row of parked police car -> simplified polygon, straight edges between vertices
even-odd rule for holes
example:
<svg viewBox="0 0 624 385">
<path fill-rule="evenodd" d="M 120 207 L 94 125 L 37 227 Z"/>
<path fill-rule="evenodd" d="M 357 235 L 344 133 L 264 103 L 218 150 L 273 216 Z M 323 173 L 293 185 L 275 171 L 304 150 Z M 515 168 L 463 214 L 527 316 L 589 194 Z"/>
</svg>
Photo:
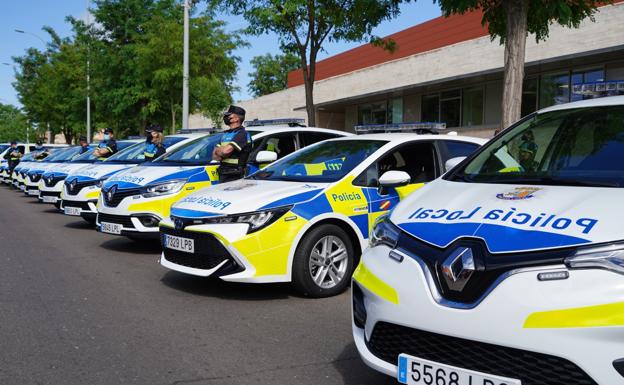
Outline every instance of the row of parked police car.
<svg viewBox="0 0 624 385">
<path fill-rule="evenodd" d="M 238 181 L 219 183 L 212 151 L 221 134 L 177 134 L 166 137 L 167 154 L 143 165 L 143 142 L 118 140 L 119 152 L 105 161 L 97 161 L 91 152 L 78 156 L 75 146 L 57 150 L 43 161 L 23 160 L 10 176 L 4 168 L 2 178 L 44 203 L 55 204 L 64 215 L 80 216 L 104 233 L 133 238 L 160 237 L 163 249 L 160 261 L 163 267 L 192 275 L 217 277 L 225 281 L 263 283 L 291 282 L 300 293 L 316 298 L 338 294 L 352 282 L 352 329 L 356 346 L 366 364 L 407 384 L 444 385 L 624 384 L 624 211 L 624 96 L 589 100 L 546 108 L 526 117 L 491 140 L 423 132 L 349 134 L 331 130 L 301 127 L 290 121 L 247 126 L 254 142 L 248 168 L 258 170 Z M 362 126 L 358 131 L 389 131 L 390 127 Z M 420 125 L 398 125 L 391 129 L 419 131 Z"/>
</svg>

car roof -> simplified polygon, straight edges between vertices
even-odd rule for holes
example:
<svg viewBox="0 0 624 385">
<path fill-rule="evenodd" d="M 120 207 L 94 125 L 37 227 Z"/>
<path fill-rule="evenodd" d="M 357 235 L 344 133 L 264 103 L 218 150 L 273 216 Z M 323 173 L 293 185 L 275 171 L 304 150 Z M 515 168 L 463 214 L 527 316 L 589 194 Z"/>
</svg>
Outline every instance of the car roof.
<svg viewBox="0 0 624 385">
<path fill-rule="evenodd" d="M 574 102 L 556 105 L 539 110 L 537 113 L 540 114 L 553 111 L 565 110 L 569 109 L 607 106 L 624 105 L 624 95 L 620 96 L 614 96 L 583 100 Z"/>
<path fill-rule="evenodd" d="M 305 127 L 273 126 L 254 126 L 250 127 L 246 127 L 247 130 L 254 131 L 258 131 L 259 133 L 253 136 L 264 134 L 274 133 L 289 132 L 319 132 L 339 135 L 342 136 L 353 136 L 354 134 L 344 131 L 323 128 L 313 127 Z"/>
<path fill-rule="evenodd" d="M 395 143 L 399 143 L 410 140 L 450 140 L 470 142 L 481 145 L 487 142 L 488 139 L 467 136 L 455 135 L 447 135 L 441 134 L 439 135 L 431 134 L 399 133 L 377 133 L 373 134 L 366 134 L 348 137 L 336 138 L 330 140 L 382 140 Z"/>
</svg>

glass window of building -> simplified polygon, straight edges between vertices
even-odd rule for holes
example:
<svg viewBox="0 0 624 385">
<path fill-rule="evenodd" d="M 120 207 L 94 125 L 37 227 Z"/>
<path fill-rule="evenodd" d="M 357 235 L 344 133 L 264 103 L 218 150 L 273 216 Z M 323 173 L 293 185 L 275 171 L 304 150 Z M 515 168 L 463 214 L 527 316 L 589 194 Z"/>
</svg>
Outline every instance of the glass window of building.
<svg viewBox="0 0 624 385">
<path fill-rule="evenodd" d="M 558 104 L 568 103 L 570 99 L 569 73 L 558 73 L 554 74 L 542 75 L 540 84 L 539 103 L 540 108 L 543 108 Z"/>
<path fill-rule="evenodd" d="M 531 114 L 537 110 L 537 93 L 538 81 L 537 77 L 525 79 L 523 83 L 523 90 L 521 106 L 521 116 L 525 116 Z"/>
<path fill-rule="evenodd" d="M 358 106 L 358 124 L 386 124 L 387 105 L 386 100 L 382 101 L 364 104 Z"/>
<path fill-rule="evenodd" d="M 439 122 L 439 103 L 440 99 L 438 94 L 433 95 L 426 95 L 422 97 L 421 106 L 421 121 L 426 122 Z"/>
<path fill-rule="evenodd" d="M 403 123 L 403 98 L 395 98 L 388 101 L 388 123 L 390 124 Z"/>
<path fill-rule="evenodd" d="M 572 87 L 574 84 L 585 83 L 589 83 L 603 81 L 605 77 L 604 70 L 600 69 L 591 69 L 593 70 L 580 71 L 576 71 L 572 73 L 571 77 L 571 81 Z M 593 97 L 590 95 L 585 95 L 572 93 L 571 98 L 572 101 L 587 99 Z M 571 88 L 574 89 L 574 87 Z"/>
<path fill-rule="evenodd" d="M 460 126 L 461 108 L 461 94 L 460 90 L 454 90 L 440 93 L 440 122 L 446 123 L 446 127 L 456 127 Z"/>
<path fill-rule="evenodd" d="M 475 88 L 464 89 L 463 93 L 462 108 L 462 126 L 468 126 L 466 127 L 477 126 L 483 124 L 484 94 L 483 87 L 477 87 Z"/>
</svg>

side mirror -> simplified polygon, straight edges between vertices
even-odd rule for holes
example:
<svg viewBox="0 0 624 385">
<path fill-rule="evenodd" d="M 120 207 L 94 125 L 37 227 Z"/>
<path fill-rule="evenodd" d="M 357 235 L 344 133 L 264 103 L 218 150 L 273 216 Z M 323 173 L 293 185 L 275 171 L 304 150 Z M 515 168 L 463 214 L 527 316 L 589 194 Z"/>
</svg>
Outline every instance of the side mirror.
<svg viewBox="0 0 624 385">
<path fill-rule="evenodd" d="M 386 171 L 379 179 L 379 195 L 388 195 L 388 189 L 391 188 L 403 186 L 409 184 L 411 178 L 409 174 L 403 171 Z"/>
<path fill-rule="evenodd" d="M 271 163 L 277 160 L 277 153 L 276 153 L 272 151 L 259 151 L 255 158 L 255 162 L 258 163 Z"/>
<path fill-rule="evenodd" d="M 445 171 L 448 171 L 456 166 L 463 161 L 467 157 L 456 157 L 450 159 L 445 162 Z"/>
</svg>

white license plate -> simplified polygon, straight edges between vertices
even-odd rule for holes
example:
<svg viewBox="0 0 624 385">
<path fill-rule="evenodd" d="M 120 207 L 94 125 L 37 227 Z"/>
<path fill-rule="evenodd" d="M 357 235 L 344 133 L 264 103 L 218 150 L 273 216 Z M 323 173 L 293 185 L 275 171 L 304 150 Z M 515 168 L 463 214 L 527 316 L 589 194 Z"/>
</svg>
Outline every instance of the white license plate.
<svg viewBox="0 0 624 385">
<path fill-rule="evenodd" d="M 78 207 L 64 207 L 64 214 L 69 215 L 76 216 L 80 216 L 82 210 Z"/>
<path fill-rule="evenodd" d="M 455 367 L 411 356 L 404 354 L 400 354 L 398 364 L 398 382 L 411 385 L 522 385 L 520 380 L 502 377 L 479 372 Z"/>
<path fill-rule="evenodd" d="M 180 251 L 190 253 L 194 253 L 194 240 L 186 238 L 168 235 L 165 235 L 164 239 L 166 248 L 174 249 Z"/>
<path fill-rule="evenodd" d="M 122 225 L 120 224 L 104 222 L 101 222 L 101 232 L 103 232 L 113 234 L 121 234 L 122 229 Z"/>
<path fill-rule="evenodd" d="M 28 190 L 27 192 L 29 196 L 36 196 L 38 195 L 38 191 L 36 190 Z"/>
<path fill-rule="evenodd" d="M 42 199 L 43 202 L 46 203 L 55 203 L 57 202 L 57 198 L 52 196 L 43 196 Z"/>
<path fill-rule="evenodd" d="M 19 187 L 21 191 L 25 191 L 26 190 L 26 186 L 24 185 L 20 185 L 20 187 Z"/>
</svg>

